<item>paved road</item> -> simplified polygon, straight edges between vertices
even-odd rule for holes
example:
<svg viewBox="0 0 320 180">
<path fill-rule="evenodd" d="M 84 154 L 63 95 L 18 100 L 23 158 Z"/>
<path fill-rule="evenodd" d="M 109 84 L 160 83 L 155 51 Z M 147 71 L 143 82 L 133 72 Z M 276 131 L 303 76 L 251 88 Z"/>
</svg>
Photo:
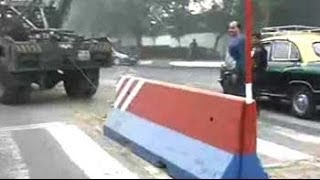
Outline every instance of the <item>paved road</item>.
<svg viewBox="0 0 320 180">
<path fill-rule="evenodd" d="M 155 178 L 162 178 L 167 177 L 163 171 L 155 168 L 149 164 L 132 154 L 125 148 L 105 139 L 101 135 L 101 128 L 104 118 L 114 99 L 114 86 L 121 75 L 128 74 L 133 74 L 148 78 L 156 79 L 191 86 L 220 91 L 220 86 L 216 83 L 219 74 L 218 70 L 210 69 L 136 67 L 132 68 L 126 67 L 117 67 L 103 70 L 101 74 L 101 85 L 96 96 L 90 100 L 72 100 L 66 97 L 61 84 L 51 91 L 34 93 L 30 104 L 19 106 L 6 106 L 0 105 L 0 178 L 82 178 L 119 176 L 123 174 L 130 177 Z M 278 177 L 320 177 L 320 173 L 314 169 L 319 169 L 320 146 L 320 123 L 302 120 L 286 115 L 286 111 L 278 111 L 267 106 L 267 110 L 262 110 L 259 126 L 259 139 L 258 151 L 265 165 L 271 167 L 287 165 L 287 169 L 270 169 L 271 174 Z M 88 137 L 84 132 L 88 134 L 102 146 L 99 146 Z"/>
</svg>

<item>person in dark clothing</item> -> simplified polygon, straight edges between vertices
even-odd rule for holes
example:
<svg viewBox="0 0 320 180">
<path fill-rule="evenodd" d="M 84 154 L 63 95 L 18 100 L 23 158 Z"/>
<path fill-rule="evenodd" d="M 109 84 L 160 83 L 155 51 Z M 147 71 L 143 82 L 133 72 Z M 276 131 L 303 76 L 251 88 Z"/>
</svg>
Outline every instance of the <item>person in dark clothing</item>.
<svg viewBox="0 0 320 180">
<path fill-rule="evenodd" d="M 193 39 L 192 43 L 190 45 L 191 56 L 191 60 L 194 60 L 198 58 L 198 44 L 196 40 L 197 39 Z"/>
<path fill-rule="evenodd" d="M 229 46 L 229 53 L 231 57 L 235 60 L 236 64 L 235 73 L 236 71 L 237 79 L 237 86 L 236 84 L 237 91 L 236 95 L 245 97 L 245 38 L 241 31 L 242 28 L 240 23 L 236 21 L 234 21 L 229 24 L 229 28 L 228 31 L 231 38 Z"/>
<path fill-rule="evenodd" d="M 262 37 L 260 33 L 255 33 L 252 35 L 253 53 L 254 66 L 253 69 L 254 78 L 253 85 L 253 90 L 254 96 L 256 99 L 259 95 L 259 89 L 263 86 L 265 74 L 268 66 L 268 62 L 267 57 L 268 59 L 268 53 L 261 42 Z"/>
</svg>

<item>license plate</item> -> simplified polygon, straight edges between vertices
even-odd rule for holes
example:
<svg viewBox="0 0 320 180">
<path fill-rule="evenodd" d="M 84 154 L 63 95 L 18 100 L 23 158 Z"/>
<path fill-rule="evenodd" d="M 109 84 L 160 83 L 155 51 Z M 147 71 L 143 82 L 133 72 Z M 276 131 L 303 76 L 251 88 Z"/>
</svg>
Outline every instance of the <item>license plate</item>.
<svg viewBox="0 0 320 180">
<path fill-rule="evenodd" d="M 78 53 L 78 60 L 81 61 L 90 61 L 91 58 L 90 51 L 84 50 L 79 50 Z"/>
</svg>

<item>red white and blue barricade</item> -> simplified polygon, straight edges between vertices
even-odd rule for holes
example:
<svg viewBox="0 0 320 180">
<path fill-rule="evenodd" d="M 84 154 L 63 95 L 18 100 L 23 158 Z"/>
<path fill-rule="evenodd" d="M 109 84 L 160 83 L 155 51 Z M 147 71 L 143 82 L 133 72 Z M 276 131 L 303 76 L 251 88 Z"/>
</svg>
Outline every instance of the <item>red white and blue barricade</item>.
<svg viewBox="0 0 320 180">
<path fill-rule="evenodd" d="M 134 77 L 128 76 L 123 76 L 117 85 L 117 97 L 114 104 L 114 108 L 108 117 L 104 129 L 105 135 L 115 140 L 124 145 L 130 144 L 132 151 L 157 166 L 165 166 L 172 177 L 177 178 L 201 178 L 205 179 L 210 178 L 253 178 L 257 179 L 268 178 L 261 165 L 256 152 L 256 139 L 257 135 L 256 130 L 256 114 L 253 112 L 248 112 L 250 109 L 243 98 L 235 97 L 209 91 L 192 88 Z"/>
</svg>

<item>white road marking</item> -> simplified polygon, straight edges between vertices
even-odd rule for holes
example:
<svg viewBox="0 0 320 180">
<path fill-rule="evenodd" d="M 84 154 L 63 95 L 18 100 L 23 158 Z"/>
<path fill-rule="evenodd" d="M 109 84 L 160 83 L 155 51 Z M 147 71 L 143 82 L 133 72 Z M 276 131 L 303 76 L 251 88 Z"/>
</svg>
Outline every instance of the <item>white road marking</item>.
<svg viewBox="0 0 320 180">
<path fill-rule="evenodd" d="M 100 83 L 101 85 L 112 86 L 112 87 L 116 86 L 117 82 L 116 80 L 112 80 L 104 79 L 105 80 L 101 80 Z"/>
<path fill-rule="evenodd" d="M 258 139 L 257 144 L 257 152 L 262 155 L 267 156 L 280 161 L 293 161 L 308 160 L 312 160 L 314 157 L 304 153 L 297 151 L 281 145 L 268 141 L 260 139 Z"/>
<path fill-rule="evenodd" d="M 136 179 L 139 177 L 132 173 L 118 162 L 117 160 L 112 157 L 97 144 L 89 137 L 83 132 L 75 126 L 71 125 L 63 125 L 59 126 L 54 126 L 46 128 L 61 146 L 62 148 L 72 161 L 79 166 L 89 178 L 96 179 Z"/>
<path fill-rule="evenodd" d="M 3 132 L 19 131 L 24 130 L 41 129 L 48 127 L 57 126 L 61 125 L 63 123 L 57 122 L 52 122 L 50 123 L 34 124 L 28 125 L 16 126 L 10 127 L 6 127 L 0 128 L 0 133 Z"/>
<path fill-rule="evenodd" d="M 285 128 L 278 126 L 274 126 L 270 129 L 272 129 L 272 131 L 276 133 L 290 138 L 294 140 L 296 140 L 302 142 L 316 144 L 320 144 L 320 137 L 315 136 L 302 133 L 299 132 L 291 129 Z"/>
<path fill-rule="evenodd" d="M 131 87 L 135 80 L 135 78 L 130 78 L 128 82 L 127 82 L 125 86 L 121 91 L 119 95 L 114 104 L 114 107 L 117 108 L 118 108 L 123 99 L 127 94 L 127 93 Z"/>
<path fill-rule="evenodd" d="M 153 64 L 153 61 L 149 60 L 145 60 L 147 61 L 139 61 L 138 64 L 141 65 L 149 65 Z"/>
<path fill-rule="evenodd" d="M 12 137 L 11 132 L 6 131 L 8 132 L 0 132 L 0 160 L 1 158 L 0 165 L 0 177 L 4 178 L 13 179 L 28 179 L 30 178 L 29 171 L 26 164 L 24 163 L 20 150 L 18 146 Z"/>
<path fill-rule="evenodd" d="M 272 119 L 283 122 L 283 123 L 296 125 L 313 129 L 320 129 L 320 123 L 311 121 L 307 121 L 303 120 L 293 117 L 287 118 L 287 115 L 282 114 L 280 113 L 276 113 L 274 112 L 270 113 L 269 111 L 263 110 L 262 109 L 261 116 L 262 114 L 264 118 Z"/>
<path fill-rule="evenodd" d="M 169 63 L 171 66 L 182 67 L 197 67 L 202 68 L 200 67 L 216 68 L 221 67 L 224 62 L 214 62 L 198 61 L 194 62 L 186 61 L 173 61 Z"/>
<path fill-rule="evenodd" d="M 121 111 L 126 111 L 129 106 L 133 100 L 137 95 L 143 86 L 144 85 L 144 81 L 143 80 L 139 80 L 139 81 L 134 88 L 130 94 L 126 99 L 121 108 Z"/>
</svg>

